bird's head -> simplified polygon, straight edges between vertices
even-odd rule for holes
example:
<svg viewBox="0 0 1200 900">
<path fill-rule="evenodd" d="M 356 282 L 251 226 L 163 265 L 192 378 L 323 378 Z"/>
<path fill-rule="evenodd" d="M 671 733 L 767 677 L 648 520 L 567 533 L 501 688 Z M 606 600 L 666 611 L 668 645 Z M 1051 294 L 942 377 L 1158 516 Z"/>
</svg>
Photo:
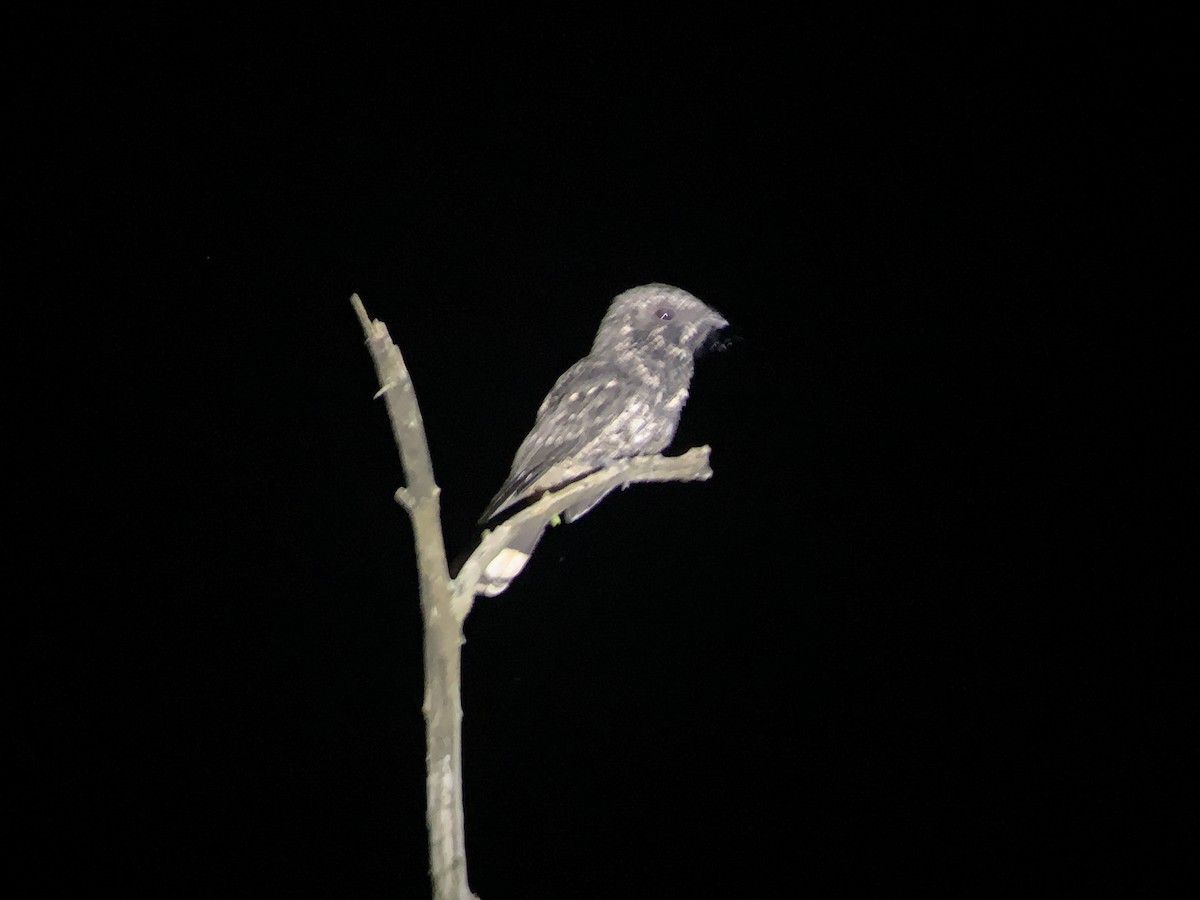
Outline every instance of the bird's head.
<svg viewBox="0 0 1200 900">
<path fill-rule="evenodd" d="M 628 348 L 682 348 L 690 354 L 695 353 L 711 332 L 729 325 L 722 316 L 690 293 L 680 288 L 660 283 L 652 283 L 629 289 L 616 297 L 611 304 L 596 335 L 592 352 Z"/>
</svg>

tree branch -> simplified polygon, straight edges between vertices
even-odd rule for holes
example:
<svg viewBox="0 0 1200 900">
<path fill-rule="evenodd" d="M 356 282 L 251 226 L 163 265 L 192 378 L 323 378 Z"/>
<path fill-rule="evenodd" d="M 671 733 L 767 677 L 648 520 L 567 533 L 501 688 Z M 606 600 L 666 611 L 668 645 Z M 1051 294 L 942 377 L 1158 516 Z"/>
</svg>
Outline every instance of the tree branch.
<svg viewBox="0 0 1200 900">
<path fill-rule="evenodd" d="M 357 293 L 350 299 L 364 331 L 381 387 L 375 397 L 384 397 L 407 483 L 395 493 L 397 501 L 406 509 L 413 524 L 424 627 L 425 694 L 423 708 L 426 721 L 427 822 L 430 838 L 430 870 L 434 900 L 478 900 L 467 884 L 462 786 L 460 676 L 463 614 L 454 614 L 440 521 L 439 493 L 434 477 L 420 411 L 405 364 L 384 323 L 369 318 Z"/>
<path fill-rule="evenodd" d="M 482 592 L 483 574 L 491 562 L 510 545 L 511 538 L 536 522 L 545 524 L 564 511 L 587 501 L 595 502 L 619 485 L 625 487 L 632 483 L 707 480 L 713 475 L 709 462 L 710 448 L 702 445 L 674 458 L 659 455 L 625 458 L 552 492 L 547 492 L 541 499 L 509 518 L 495 529 L 485 533 L 480 544 L 464 564 L 451 585 L 454 606 L 459 609 L 468 606 L 475 594 Z"/>
<path fill-rule="evenodd" d="M 406 366 L 383 321 L 370 319 L 357 293 L 350 298 L 365 334 L 381 388 L 375 396 L 384 398 L 407 484 L 395 492 L 395 499 L 407 512 L 413 525 L 424 628 L 425 695 L 423 709 L 426 721 L 427 822 L 430 838 L 430 871 L 435 900 L 479 900 L 468 887 L 465 850 L 461 734 L 461 664 L 462 628 L 490 563 L 506 550 L 516 535 L 532 538 L 529 553 L 548 523 L 567 510 L 586 510 L 615 488 L 637 482 L 703 480 L 711 477 L 708 446 L 695 448 L 678 457 L 651 456 L 623 459 L 544 496 L 485 535 L 455 579 L 449 577 L 441 528 L 439 498 L 420 411 Z"/>
</svg>

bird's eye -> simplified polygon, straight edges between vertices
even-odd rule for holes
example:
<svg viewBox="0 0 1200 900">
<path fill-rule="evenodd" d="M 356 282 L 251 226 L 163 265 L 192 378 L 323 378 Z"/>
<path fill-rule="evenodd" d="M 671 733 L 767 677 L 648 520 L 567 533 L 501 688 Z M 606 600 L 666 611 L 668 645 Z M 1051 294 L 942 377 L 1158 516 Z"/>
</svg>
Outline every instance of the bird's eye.
<svg viewBox="0 0 1200 900">
<path fill-rule="evenodd" d="M 661 321 L 670 321 L 674 316 L 674 311 L 669 308 L 663 307 L 656 310 L 654 317 Z"/>
</svg>

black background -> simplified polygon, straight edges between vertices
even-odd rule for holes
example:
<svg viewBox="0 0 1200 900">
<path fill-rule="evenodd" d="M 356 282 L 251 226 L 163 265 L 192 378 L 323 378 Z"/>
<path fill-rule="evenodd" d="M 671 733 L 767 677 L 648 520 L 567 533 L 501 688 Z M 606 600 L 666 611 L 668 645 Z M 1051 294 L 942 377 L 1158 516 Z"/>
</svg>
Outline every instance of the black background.
<svg viewBox="0 0 1200 900">
<path fill-rule="evenodd" d="M 1183 537 L 1196 468 L 1167 461 L 1167 432 L 1195 413 L 1172 340 L 1189 338 L 1169 271 L 1181 257 L 1182 192 L 1169 167 L 1182 127 L 1168 24 L 1113 4 L 1061 15 L 911 13 L 762 20 L 565 15 L 530 20 L 201 17 L 35 23 L 8 37 L 14 238 L 7 338 L 15 422 L 5 441 L 15 498 L 31 501 L 11 539 L 24 715 L 16 732 L 22 896 L 108 886 L 131 896 L 427 896 L 421 638 L 409 523 L 390 497 L 402 477 L 349 294 L 356 290 L 404 351 L 423 408 L 451 551 L 467 545 L 546 389 L 587 347 L 610 297 L 631 285 L 662 280 L 690 289 L 732 321 L 733 346 L 701 359 L 674 448 L 712 445 L 712 482 L 633 487 L 551 535 L 507 594 L 479 602 L 467 623 L 463 678 L 470 883 L 484 899 L 822 895 L 1158 896 L 1188 842 L 1172 821 L 1192 780 L 1172 774 L 1194 715 L 1178 687 L 1184 657 L 1169 648 L 1187 602 L 1169 573 L 1195 547 Z"/>
</svg>

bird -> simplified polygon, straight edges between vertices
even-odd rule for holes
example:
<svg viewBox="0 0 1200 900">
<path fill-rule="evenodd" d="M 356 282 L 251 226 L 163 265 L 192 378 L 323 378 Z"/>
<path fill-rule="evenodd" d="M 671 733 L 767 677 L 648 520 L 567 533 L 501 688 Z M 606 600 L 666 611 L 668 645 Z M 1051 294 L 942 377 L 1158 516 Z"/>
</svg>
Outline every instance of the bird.
<svg viewBox="0 0 1200 900">
<path fill-rule="evenodd" d="M 516 453 L 509 476 L 480 517 L 481 525 L 515 504 L 574 481 L 620 458 L 657 454 L 669 444 L 677 428 L 694 370 L 694 354 L 713 331 L 728 326 L 727 320 L 686 290 L 660 282 L 633 287 L 615 297 L 603 318 L 588 355 L 571 366 L 560 377 L 541 404 L 533 426 Z M 572 522 L 592 507 L 594 500 L 584 509 L 567 510 L 564 518 Z"/>
<path fill-rule="evenodd" d="M 728 326 L 724 317 L 685 289 L 662 283 L 650 283 L 631 288 L 614 297 L 598 328 L 590 352 L 563 373 L 540 405 L 532 428 L 516 452 L 508 477 L 482 513 L 479 522 L 484 525 L 510 508 L 583 477 L 621 458 L 657 454 L 669 445 L 677 429 L 694 370 L 694 355 L 712 333 Z M 530 523 L 488 568 L 480 591 L 489 595 L 501 592 L 524 566 L 544 531 L 546 522 Z M 604 497 L 590 496 L 562 514 L 567 523 L 577 520 Z"/>
</svg>

